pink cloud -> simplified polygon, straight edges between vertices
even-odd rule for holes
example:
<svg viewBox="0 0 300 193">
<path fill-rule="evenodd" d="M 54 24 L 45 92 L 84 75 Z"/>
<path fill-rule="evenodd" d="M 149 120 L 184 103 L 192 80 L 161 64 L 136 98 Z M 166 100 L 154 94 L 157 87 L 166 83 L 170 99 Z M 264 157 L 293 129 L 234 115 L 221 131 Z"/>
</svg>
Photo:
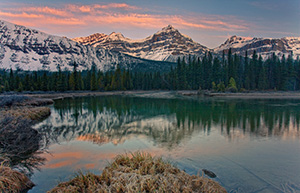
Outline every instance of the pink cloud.
<svg viewBox="0 0 300 193">
<path fill-rule="evenodd" d="M 53 8 L 51 8 L 47 6 L 44 7 L 30 7 L 20 8 L 20 10 L 27 12 L 32 12 L 45 14 L 49 14 L 53 15 L 66 17 L 70 15 L 65 11 L 59 9 Z"/>
<path fill-rule="evenodd" d="M 138 28 L 157 29 L 170 24 L 174 25 L 176 27 L 188 29 L 193 28 L 200 30 L 231 31 L 244 31 L 248 30 L 246 22 L 232 18 L 227 19 L 217 15 L 197 16 L 174 15 L 170 14 L 145 14 L 141 8 L 123 3 L 111 3 L 109 4 L 98 4 L 86 5 L 68 4 L 59 9 L 57 8 L 47 6 L 39 7 L 25 6 L 21 8 L 19 7 L 5 8 L 5 10 L 0 10 L 0 16 L 9 21 L 18 21 L 18 24 L 24 24 L 32 23 L 29 26 L 49 29 L 67 32 L 71 30 L 70 28 L 66 28 L 63 26 L 76 26 L 80 31 L 80 26 L 89 27 L 91 28 L 99 26 L 104 27 L 127 28 L 134 27 Z"/>
<path fill-rule="evenodd" d="M 23 19 L 32 18 L 36 18 L 45 17 L 41 14 L 39 15 L 37 14 L 29 14 L 24 12 L 22 13 L 18 13 L 4 12 L 0 11 L 0 16 L 4 17 L 15 18 L 25 18 Z"/>
<path fill-rule="evenodd" d="M 141 9 L 135 6 L 133 6 L 123 3 L 109 3 L 111 4 L 103 5 L 98 5 L 100 4 L 95 5 L 95 8 L 106 9 L 110 9 L 115 8 L 128 10 L 132 9 L 131 10 Z"/>
</svg>

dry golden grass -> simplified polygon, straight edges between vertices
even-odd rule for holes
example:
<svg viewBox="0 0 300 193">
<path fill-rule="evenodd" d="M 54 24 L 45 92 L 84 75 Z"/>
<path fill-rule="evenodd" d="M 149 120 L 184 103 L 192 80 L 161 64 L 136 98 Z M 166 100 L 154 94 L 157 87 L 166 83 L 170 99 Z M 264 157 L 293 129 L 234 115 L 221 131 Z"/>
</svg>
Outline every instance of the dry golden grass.
<svg viewBox="0 0 300 193">
<path fill-rule="evenodd" d="M 7 166 L 2 162 L 0 165 L 0 192 L 15 193 L 20 192 L 23 190 L 29 189 L 33 187 L 34 185 L 29 179 L 28 177 L 21 173 L 17 171 L 12 170 L 11 168 Z"/>
<path fill-rule="evenodd" d="M 25 119 L 33 121 L 39 121 L 44 119 L 49 116 L 51 112 L 49 107 L 18 107 L 10 109 L 2 110 L 0 114 L 4 117 L 5 116 L 11 116 L 15 118 L 22 117 L 20 118 Z"/>
<path fill-rule="evenodd" d="M 103 173 L 99 176 L 89 173 L 85 175 L 79 174 L 73 179 L 71 181 L 62 183 L 50 191 L 50 193 L 77 192 L 85 192 L 89 193 L 96 192 L 158 192 L 214 192 L 222 193 L 227 191 L 216 182 L 207 178 L 193 175 L 191 176 L 159 158 L 152 157 L 150 154 L 137 152 L 130 155 L 126 154 L 117 156 L 113 162 L 103 170 Z"/>
</svg>

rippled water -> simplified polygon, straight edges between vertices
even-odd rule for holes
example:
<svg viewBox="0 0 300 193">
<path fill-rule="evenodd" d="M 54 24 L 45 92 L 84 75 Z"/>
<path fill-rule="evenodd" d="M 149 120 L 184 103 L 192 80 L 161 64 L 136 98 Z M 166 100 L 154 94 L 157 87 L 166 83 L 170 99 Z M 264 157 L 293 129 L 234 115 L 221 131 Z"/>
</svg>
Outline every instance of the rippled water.
<svg viewBox="0 0 300 193">
<path fill-rule="evenodd" d="M 300 100 L 247 100 L 191 98 L 161 99 L 113 96 L 92 97 L 58 100 L 51 108 L 51 116 L 35 127 L 46 136 L 47 151 L 40 155 L 40 170 L 33 169 L 32 181 L 38 185 L 28 192 L 44 192 L 56 186 L 58 182 L 69 180 L 80 170 L 84 172 L 89 171 L 100 174 L 102 169 L 118 154 L 127 152 L 144 151 L 156 156 L 162 156 L 190 174 L 196 174 L 203 168 L 213 171 L 217 176 L 216 180 L 230 192 L 300 192 L 300 133 L 299 129 L 300 121 Z"/>
</svg>

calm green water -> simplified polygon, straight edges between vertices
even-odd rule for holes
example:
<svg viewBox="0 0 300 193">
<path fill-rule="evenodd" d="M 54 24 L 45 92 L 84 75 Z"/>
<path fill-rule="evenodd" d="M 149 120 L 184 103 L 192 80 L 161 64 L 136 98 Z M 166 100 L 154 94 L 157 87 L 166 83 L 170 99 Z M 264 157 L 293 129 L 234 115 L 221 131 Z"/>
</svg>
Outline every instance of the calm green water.
<svg viewBox="0 0 300 193">
<path fill-rule="evenodd" d="M 84 172 L 89 171 L 100 174 L 102 169 L 118 154 L 127 152 L 144 151 L 156 156 L 162 156 L 190 174 L 196 174 L 203 168 L 213 171 L 217 176 L 216 180 L 230 192 L 300 192 L 300 100 L 261 100 L 199 99 L 195 98 L 191 99 L 178 98 L 174 99 L 164 99 L 113 96 L 93 97 L 58 100 L 51 108 L 52 113 L 50 117 L 35 127 L 44 134 L 47 152 L 40 154 L 40 170 L 34 169 L 32 181 L 38 185 L 28 192 L 44 192 L 54 187 L 58 182 L 68 180 L 73 177 L 75 172 L 80 170 Z"/>
</svg>

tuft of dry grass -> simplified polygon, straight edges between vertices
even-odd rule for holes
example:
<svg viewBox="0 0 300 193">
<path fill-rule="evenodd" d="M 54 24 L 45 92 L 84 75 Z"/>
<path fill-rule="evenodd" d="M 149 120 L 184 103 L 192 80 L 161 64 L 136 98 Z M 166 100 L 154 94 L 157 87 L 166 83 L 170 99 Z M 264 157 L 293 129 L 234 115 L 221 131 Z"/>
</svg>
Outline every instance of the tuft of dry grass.
<svg viewBox="0 0 300 193">
<path fill-rule="evenodd" d="M 153 157 L 147 153 L 136 152 L 131 154 L 118 155 L 112 163 L 104 169 L 100 176 L 89 173 L 85 175 L 81 173 L 76 176 L 75 178 L 68 182 L 61 183 L 49 192 L 52 193 L 75 192 L 86 192 L 90 193 L 95 192 L 158 192 L 215 192 L 222 193 L 227 191 L 216 182 L 210 179 L 199 176 L 192 175 L 192 176 L 164 161 L 160 158 Z"/>
<path fill-rule="evenodd" d="M 15 193 L 32 188 L 34 185 L 29 179 L 27 176 L 17 171 L 13 170 L 2 162 L 0 165 L 0 192 Z"/>
<path fill-rule="evenodd" d="M 51 113 L 51 111 L 49 107 L 20 107 L 22 108 L 18 108 L 8 109 L 0 112 L 0 117 L 11 116 L 15 118 L 16 120 L 19 118 L 29 120 L 35 122 L 40 121 L 48 117 Z"/>
</svg>

